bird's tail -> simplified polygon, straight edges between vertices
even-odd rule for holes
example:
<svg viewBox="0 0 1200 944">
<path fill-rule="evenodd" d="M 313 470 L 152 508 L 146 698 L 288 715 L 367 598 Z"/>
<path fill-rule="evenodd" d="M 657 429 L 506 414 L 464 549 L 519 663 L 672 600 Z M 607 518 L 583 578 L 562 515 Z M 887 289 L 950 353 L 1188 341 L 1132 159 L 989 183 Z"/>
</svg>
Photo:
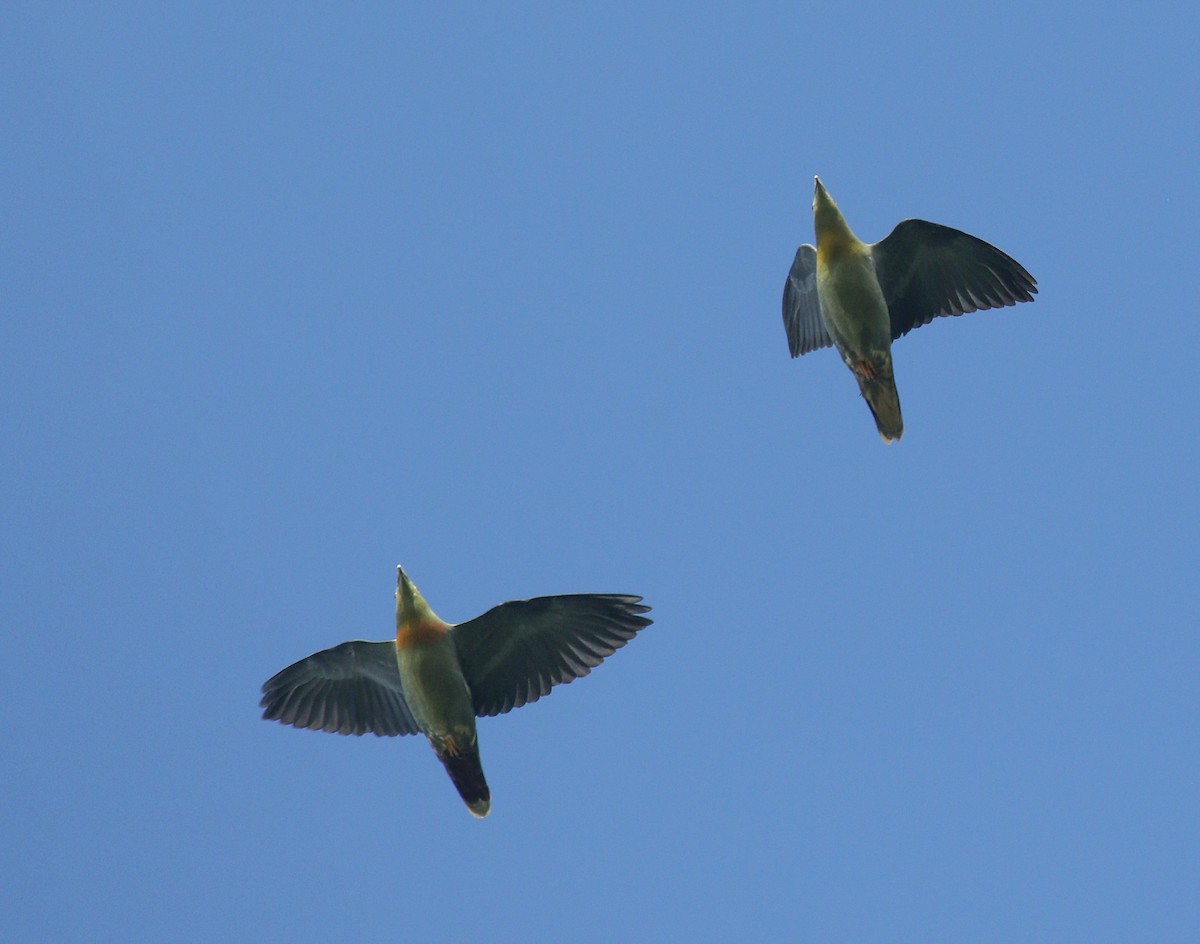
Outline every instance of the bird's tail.
<svg viewBox="0 0 1200 944">
<path fill-rule="evenodd" d="M 873 415 L 879 432 L 885 442 L 892 442 L 900 439 L 903 433 L 903 424 L 899 399 L 889 358 L 886 364 L 876 365 L 875 377 L 869 378 L 856 372 L 861 394 L 866 401 Z"/>
<path fill-rule="evenodd" d="M 468 750 L 458 754 L 440 753 L 438 755 L 451 779 L 472 815 L 481 818 L 487 816 L 490 810 L 490 790 L 484 776 L 477 743 Z"/>
</svg>

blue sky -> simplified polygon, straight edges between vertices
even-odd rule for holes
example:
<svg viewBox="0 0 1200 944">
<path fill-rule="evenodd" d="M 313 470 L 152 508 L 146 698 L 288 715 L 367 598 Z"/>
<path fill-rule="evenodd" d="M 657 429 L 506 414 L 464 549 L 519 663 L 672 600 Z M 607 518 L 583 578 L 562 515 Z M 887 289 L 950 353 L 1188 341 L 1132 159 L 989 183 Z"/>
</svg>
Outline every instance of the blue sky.
<svg viewBox="0 0 1200 944">
<path fill-rule="evenodd" d="M 1200 923 L 1196 443 L 1196 309 L 1197 15 L 1183 6 L 1092 6 L 641 4 L 594 7 L 381 4 L 9 5 L 0 16 L 0 435 L 3 810 L 0 938 L 15 941 L 639 940 L 1002 941 L 1185 941 Z M 479 728 L 494 813 L 473 821 L 423 741 L 318 735 L 259 720 L 259 684 L 293 660 L 346 639 L 390 636 L 395 564 L 403 563 L 441 617 L 461 622 L 508 598 L 586 591 L 642 593 L 657 622 L 588 678 Z M 795 246 L 812 238 L 812 176 L 819 173 L 860 237 L 876 241 L 910 215 L 965 229 L 1010 252 L 1040 280 L 1036 304 L 939 321 L 898 341 L 894 353 L 907 435 L 885 448 L 849 374 L 830 350 L 790 360 L 778 303 Z"/>
</svg>

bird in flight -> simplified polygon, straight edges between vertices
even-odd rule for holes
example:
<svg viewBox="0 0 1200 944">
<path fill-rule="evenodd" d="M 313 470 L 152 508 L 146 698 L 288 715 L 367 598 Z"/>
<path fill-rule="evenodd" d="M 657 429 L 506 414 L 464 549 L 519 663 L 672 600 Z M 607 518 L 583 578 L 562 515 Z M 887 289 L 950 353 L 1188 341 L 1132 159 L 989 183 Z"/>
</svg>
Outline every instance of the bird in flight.
<svg viewBox="0 0 1200 944">
<path fill-rule="evenodd" d="M 891 342 L 939 316 L 949 316 L 1032 301 L 1037 291 L 1035 278 L 1007 254 L 978 238 L 946 226 L 916 219 L 902 220 L 885 239 L 873 244 L 862 243 L 854 234 L 818 177 L 813 202 L 816 245 L 800 245 L 785 283 L 782 309 L 791 354 L 793 358 L 823 347 L 834 345 L 855 377 L 885 442 L 901 439 L 903 426 L 891 355 Z"/>
<path fill-rule="evenodd" d="M 640 596 L 603 594 L 558 595 L 503 603 L 472 620 L 454 625 L 436 616 L 401 566 L 397 568 L 396 637 L 383 642 L 352 640 L 314 654 L 282 670 L 263 684 L 262 717 L 294 726 L 344 734 L 389 736 L 424 733 L 471 813 L 480 819 L 490 812 L 490 792 L 481 767 L 475 717 L 500 715 L 546 695 L 553 686 L 584 676 L 651 622 Z"/>
</svg>

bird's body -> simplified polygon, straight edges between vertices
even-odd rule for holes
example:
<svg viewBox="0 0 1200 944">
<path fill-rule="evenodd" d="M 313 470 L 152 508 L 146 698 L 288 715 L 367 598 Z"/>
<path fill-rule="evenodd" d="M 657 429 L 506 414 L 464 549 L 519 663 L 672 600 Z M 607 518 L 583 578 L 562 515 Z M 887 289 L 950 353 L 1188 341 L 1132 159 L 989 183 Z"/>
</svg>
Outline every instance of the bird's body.
<svg viewBox="0 0 1200 944">
<path fill-rule="evenodd" d="M 343 734 L 425 734 L 472 814 L 482 818 L 490 811 L 490 792 L 481 767 L 475 716 L 501 714 L 546 695 L 553 686 L 585 675 L 651 621 L 640 615 L 648 610 L 636 596 L 591 594 L 544 597 L 505 603 L 466 623 L 453 625 L 437 617 L 402 568 L 398 568 L 395 639 L 378 642 L 356 640 L 316 653 L 278 673 L 263 685 L 264 719 Z"/>
<path fill-rule="evenodd" d="M 797 252 L 784 289 L 783 314 L 792 357 L 833 344 L 855 377 L 885 442 L 901 438 L 903 425 L 892 365 L 891 341 L 938 315 L 950 315 L 1031 300 L 1037 282 L 1013 259 L 979 239 L 949 228 L 919 220 L 903 220 L 884 241 L 868 245 L 857 238 L 819 180 L 815 181 L 814 224 L 817 246 L 802 245 Z"/>
<path fill-rule="evenodd" d="M 486 816 L 490 808 L 490 794 L 480 761 L 475 714 L 471 694 L 463 674 L 451 634 L 452 626 L 437 618 L 422 600 L 420 609 L 410 603 L 405 614 L 399 612 L 395 648 L 400 685 L 417 726 L 429 741 L 471 812 L 478 817 Z M 407 589 L 402 578 L 398 596 L 403 596 Z M 410 595 L 421 598 L 410 581 Z"/>
<path fill-rule="evenodd" d="M 476 740 L 475 716 L 469 689 L 465 681 L 451 634 L 453 627 L 436 616 L 401 569 L 397 593 L 397 627 L 395 647 L 398 671 L 406 701 L 421 731 L 435 743 L 446 740 L 469 744 Z"/>
<path fill-rule="evenodd" d="M 475 740 L 475 718 L 470 693 L 462 673 L 453 642 L 447 630 L 440 637 L 397 646 L 398 673 L 407 701 L 420 730 L 432 739 L 456 739 L 462 743 Z"/>
<path fill-rule="evenodd" d="M 886 441 L 899 439 L 903 430 L 898 394 L 895 386 L 891 354 L 891 332 L 887 305 L 876 277 L 870 247 L 857 239 L 838 213 L 825 229 L 826 238 L 819 241 L 816 259 L 816 278 L 822 320 L 836 348 L 855 377 L 876 421 L 878 429 Z"/>
</svg>

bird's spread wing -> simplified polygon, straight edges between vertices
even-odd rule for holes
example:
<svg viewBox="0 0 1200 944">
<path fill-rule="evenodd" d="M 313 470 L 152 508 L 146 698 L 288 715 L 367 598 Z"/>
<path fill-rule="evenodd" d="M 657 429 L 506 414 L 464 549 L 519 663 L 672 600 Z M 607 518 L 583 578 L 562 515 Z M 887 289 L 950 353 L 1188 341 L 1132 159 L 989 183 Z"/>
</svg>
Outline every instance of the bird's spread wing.
<svg viewBox="0 0 1200 944">
<path fill-rule="evenodd" d="M 318 652 L 282 670 L 264 684 L 261 704 L 264 718 L 303 728 L 358 735 L 370 732 L 382 736 L 414 734 L 420 731 L 405 699 L 396 659 L 395 645 L 392 641 L 376 642 L 357 640 Z"/>
<path fill-rule="evenodd" d="M 797 251 L 784 287 L 782 307 L 784 322 L 792 358 L 813 350 L 833 345 L 821 316 L 816 276 L 816 250 L 810 244 L 803 244 Z"/>
<path fill-rule="evenodd" d="M 939 316 L 955 316 L 979 310 L 1008 306 L 1032 300 L 1037 291 L 1035 279 L 1019 263 L 997 248 L 964 232 L 922 220 L 911 219 L 900 222 L 887 237 L 870 248 L 878 279 L 889 310 L 893 340 Z"/>
<path fill-rule="evenodd" d="M 500 715 L 546 695 L 553 686 L 585 675 L 652 621 L 640 615 L 651 608 L 639 604 L 640 596 L 585 594 L 542 597 L 504 603 L 452 630 L 462 670 L 473 697 L 477 716 Z"/>
</svg>

